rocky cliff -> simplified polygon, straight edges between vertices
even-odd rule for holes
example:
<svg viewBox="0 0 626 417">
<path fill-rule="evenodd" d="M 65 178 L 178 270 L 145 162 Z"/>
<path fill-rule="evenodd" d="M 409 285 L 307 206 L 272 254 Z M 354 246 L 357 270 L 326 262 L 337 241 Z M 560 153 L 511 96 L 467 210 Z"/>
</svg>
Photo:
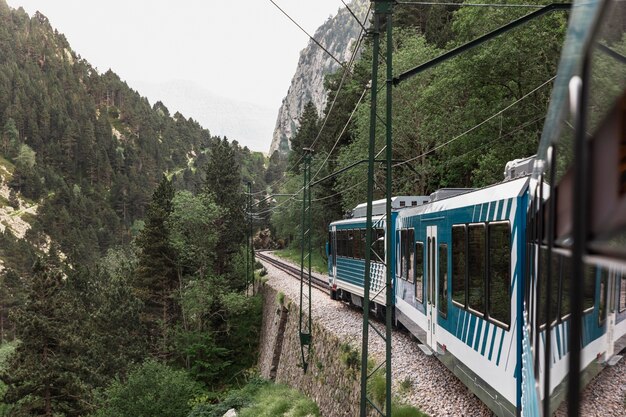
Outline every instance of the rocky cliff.
<svg viewBox="0 0 626 417">
<path fill-rule="evenodd" d="M 318 46 L 311 39 L 306 48 L 301 52 L 296 72 L 292 79 L 291 84 L 279 110 L 270 148 L 270 155 L 277 149 L 286 153 L 290 147 L 290 140 L 298 127 L 298 119 L 302 113 L 305 105 L 309 101 L 313 102 L 319 114 L 322 114 L 326 104 L 327 96 L 324 86 L 324 76 L 338 70 L 339 64 Z M 321 26 L 317 30 L 313 36 L 330 52 L 342 62 L 348 62 L 362 28 L 346 8 L 342 8 L 334 17 L 330 18 Z M 362 22 L 365 18 L 370 2 L 369 0 L 354 0 L 347 4 Z"/>
</svg>

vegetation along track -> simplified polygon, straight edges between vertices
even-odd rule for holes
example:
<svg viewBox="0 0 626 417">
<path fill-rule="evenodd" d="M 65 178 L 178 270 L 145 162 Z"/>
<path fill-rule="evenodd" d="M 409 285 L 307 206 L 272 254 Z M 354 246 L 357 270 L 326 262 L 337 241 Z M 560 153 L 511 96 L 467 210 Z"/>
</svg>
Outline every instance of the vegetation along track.
<svg viewBox="0 0 626 417">
<path fill-rule="evenodd" d="M 279 269 L 285 272 L 289 275 L 299 280 L 301 276 L 301 270 L 298 268 L 288 263 L 267 255 L 261 251 L 256 251 L 255 256 L 259 259 L 269 263 Z M 312 274 L 311 277 L 311 285 L 316 288 L 322 291 L 328 291 L 329 287 L 327 282 L 319 278 Z"/>
</svg>

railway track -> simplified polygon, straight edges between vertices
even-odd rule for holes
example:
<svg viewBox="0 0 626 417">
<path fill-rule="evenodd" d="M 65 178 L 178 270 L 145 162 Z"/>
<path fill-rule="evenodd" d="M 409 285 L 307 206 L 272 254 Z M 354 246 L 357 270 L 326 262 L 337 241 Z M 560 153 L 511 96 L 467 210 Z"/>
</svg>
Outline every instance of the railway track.
<svg viewBox="0 0 626 417">
<path fill-rule="evenodd" d="M 300 268 L 294 266 L 288 263 L 274 258 L 267 255 L 260 251 L 256 251 L 255 256 L 259 259 L 265 262 L 269 263 L 279 269 L 285 272 L 290 276 L 300 281 L 301 273 Z M 311 285 L 316 288 L 322 291 L 327 292 L 329 288 L 327 282 L 311 274 Z"/>
</svg>

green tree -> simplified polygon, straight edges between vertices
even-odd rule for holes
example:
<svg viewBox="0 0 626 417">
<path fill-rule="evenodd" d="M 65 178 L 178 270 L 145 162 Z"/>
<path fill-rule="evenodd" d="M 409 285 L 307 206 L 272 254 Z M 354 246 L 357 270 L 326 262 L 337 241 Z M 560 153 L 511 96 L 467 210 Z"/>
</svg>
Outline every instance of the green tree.
<svg viewBox="0 0 626 417">
<path fill-rule="evenodd" d="M 176 290 L 179 286 L 177 271 L 176 253 L 171 244 L 168 222 L 173 209 L 174 190 L 170 181 L 163 177 L 154 194 L 147 210 L 147 215 L 144 228 L 137 239 L 137 244 L 139 248 L 138 261 L 134 284 L 138 297 L 144 302 L 144 311 L 142 319 L 149 332 L 149 338 L 152 352 L 157 355 L 163 357 L 167 355 L 168 349 L 168 332 L 178 316 L 179 309 L 176 300 Z"/>
<path fill-rule="evenodd" d="M 217 275 L 228 274 L 232 269 L 228 261 L 231 256 L 236 253 L 239 247 L 244 240 L 246 231 L 246 224 L 243 207 L 245 201 L 240 169 L 234 147 L 225 138 L 216 140 L 208 150 L 208 161 L 205 171 L 205 180 L 203 190 L 205 194 L 213 195 L 217 204 L 224 209 L 222 217 L 219 222 L 219 244 L 216 248 L 215 252 L 216 258 L 215 267 Z"/>
<path fill-rule="evenodd" d="M 19 148 L 19 152 L 15 160 L 16 164 L 18 168 L 24 170 L 28 170 L 32 169 L 35 165 L 36 161 L 36 155 L 35 151 L 26 144 L 22 144 Z"/>
<path fill-rule="evenodd" d="M 71 331 L 68 314 L 69 305 L 64 289 L 63 273 L 57 268 L 40 260 L 34 267 L 32 280 L 29 286 L 26 304 L 14 312 L 11 318 L 15 321 L 20 342 L 15 352 L 11 357 L 6 371 L 0 377 L 7 386 L 4 402 L 14 405 L 13 415 L 20 416 L 38 415 L 48 417 L 61 413 L 68 416 L 77 416 L 83 414 L 86 406 L 79 401 L 85 394 L 85 387 L 78 375 L 80 366 L 74 355 L 77 351 L 74 336 Z"/>
<path fill-rule="evenodd" d="M 317 111 L 314 104 L 310 101 L 304 105 L 303 112 L 298 121 L 299 128 L 291 139 L 291 150 L 289 154 L 289 166 L 292 172 L 296 174 L 300 174 L 300 167 L 303 161 L 302 160 L 304 153 L 303 149 L 311 146 L 318 135 L 319 125 L 319 119 Z"/>
<path fill-rule="evenodd" d="M 5 155 L 8 154 L 10 149 L 18 143 L 19 137 L 19 133 L 16 126 L 15 122 L 13 118 L 8 118 L 5 123 L 3 128 L 2 137 L 3 151 Z"/>
</svg>

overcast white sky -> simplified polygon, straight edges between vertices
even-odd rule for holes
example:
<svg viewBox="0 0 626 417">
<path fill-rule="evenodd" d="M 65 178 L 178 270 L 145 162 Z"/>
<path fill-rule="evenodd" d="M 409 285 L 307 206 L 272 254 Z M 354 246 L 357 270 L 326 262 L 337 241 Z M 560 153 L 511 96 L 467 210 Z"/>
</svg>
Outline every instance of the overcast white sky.
<svg viewBox="0 0 626 417">
<path fill-rule="evenodd" d="M 53 27 L 65 34 L 73 49 L 102 72 L 110 68 L 133 87 L 135 81 L 158 83 L 174 80 L 189 80 L 218 95 L 278 110 L 296 68 L 299 51 L 307 45 L 308 38 L 267 0 L 36 0 L 6 0 L 12 8 L 23 7 L 31 16 L 37 9 L 48 17 Z M 341 0 L 274 0 L 311 34 L 331 15 L 335 14 L 342 5 Z"/>
</svg>

